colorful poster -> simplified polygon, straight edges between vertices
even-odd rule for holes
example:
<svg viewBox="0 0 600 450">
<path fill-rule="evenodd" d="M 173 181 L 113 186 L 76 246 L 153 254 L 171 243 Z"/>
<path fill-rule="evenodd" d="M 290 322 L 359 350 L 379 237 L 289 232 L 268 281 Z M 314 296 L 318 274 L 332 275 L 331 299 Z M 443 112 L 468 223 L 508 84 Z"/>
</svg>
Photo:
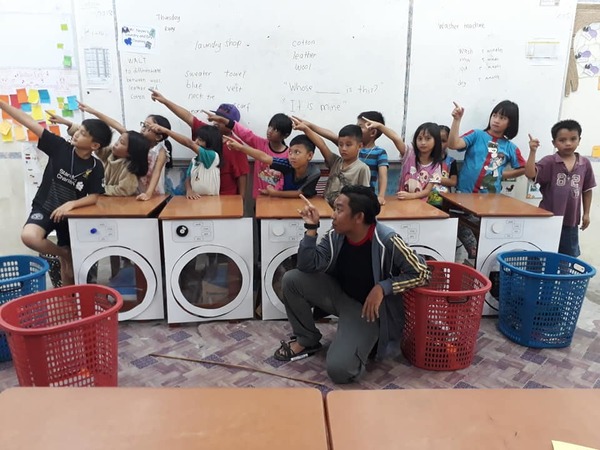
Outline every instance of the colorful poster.
<svg viewBox="0 0 600 450">
<path fill-rule="evenodd" d="M 136 53 L 151 53 L 155 49 L 156 41 L 156 32 L 155 28 L 148 26 L 149 27 L 137 26 L 129 26 L 123 25 L 119 31 L 119 47 L 121 51 Z"/>
</svg>

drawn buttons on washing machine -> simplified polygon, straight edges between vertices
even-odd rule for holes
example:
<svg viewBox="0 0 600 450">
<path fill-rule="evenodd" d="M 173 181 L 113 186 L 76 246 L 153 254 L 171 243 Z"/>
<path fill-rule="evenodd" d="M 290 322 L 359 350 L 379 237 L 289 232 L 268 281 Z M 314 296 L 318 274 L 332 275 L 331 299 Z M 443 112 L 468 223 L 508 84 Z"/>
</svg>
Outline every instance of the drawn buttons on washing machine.
<svg viewBox="0 0 600 450">
<path fill-rule="evenodd" d="M 90 230 L 90 234 L 96 234 L 98 232 L 97 228 L 91 228 Z"/>
<path fill-rule="evenodd" d="M 176 228 L 176 233 L 179 237 L 183 237 L 187 236 L 188 232 L 189 232 L 188 227 L 184 225 L 181 225 Z"/>
<path fill-rule="evenodd" d="M 282 236 L 285 232 L 285 228 L 282 224 L 278 223 L 273 225 L 271 229 L 272 233 L 276 236 Z"/>
</svg>

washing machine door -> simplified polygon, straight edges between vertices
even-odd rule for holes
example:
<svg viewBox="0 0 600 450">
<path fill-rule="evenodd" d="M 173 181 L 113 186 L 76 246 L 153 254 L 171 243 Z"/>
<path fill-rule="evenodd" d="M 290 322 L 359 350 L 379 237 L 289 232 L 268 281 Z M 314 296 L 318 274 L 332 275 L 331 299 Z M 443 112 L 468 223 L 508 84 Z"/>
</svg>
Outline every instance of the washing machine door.
<svg viewBox="0 0 600 450">
<path fill-rule="evenodd" d="M 500 266 L 497 258 L 498 254 L 508 251 L 541 251 L 540 247 L 530 242 L 524 241 L 514 241 L 516 242 L 505 243 L 497 247 L 485 257 L 482 263 L 478 264 L 480 272 L 484 275 L 489 278 L 492 283 L 492 287 L 490 291 L 486 296 L 485 302 L 482 315 L 498 315 L 498 310 Z"/>
<path fill-rule="evenodd" d="M 77 273 L 76 281 L 80 284 L 86 283 L 101 284 L 115 289 L 122 295 L 124 302 L 123 306 L 118 315 L 120 321 L 132 319 L 140 314 L 150 306 L 157 292 L 157 277 L 154 270 L 146 259 L 140 254 L 128 248 L 117 246 L 112 246 L 99 249 L 88 256 L 82 263 Z"/>
<path fill-rule="evenodd" d="M 267 299 L 262 301 L 268 301 L 286 316 L 285 306 L 282 302 L 282 276 L 288 271 L 296 268 L 297 264 L 297 257 L 298 247 L 295 246 L 284 250 L 275 256 L 269 263 L 265 272 L 265 276 L 263 280 Z"/>
<path fill-rule="evenodd" d="M 416 244 L 409 247 L 414 250 L 418 254 L 422 256 L 427 261 L 445 261 L 445 258 L 436 250 L 430 247 L 423 245 Z"/>
<path fill-rule="evenodd" d="M 250 273 L 249 267 L 241 256 L 230 249 L 216 245 L 205 245 L 194 248 L 183 254 L 173 267 L 170 278 L 173 297 L 182 309 L 193 315 L 204 318 L 216 318 L 224 315 L 232 311 L 239 306 L 245 299 L 251 286 Z"/>
</svg>

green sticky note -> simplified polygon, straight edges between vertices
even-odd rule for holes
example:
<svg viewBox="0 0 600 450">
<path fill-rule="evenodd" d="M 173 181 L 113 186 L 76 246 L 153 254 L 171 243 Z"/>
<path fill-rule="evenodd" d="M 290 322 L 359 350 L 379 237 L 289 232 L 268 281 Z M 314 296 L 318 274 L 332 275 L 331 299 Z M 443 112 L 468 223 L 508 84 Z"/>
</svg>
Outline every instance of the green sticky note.
<svg viewBox="0 0 600 450">
<path fill-rule="evenodd" d="M 62 24 L 61 25 L 61 30 L 64 31 L 68 31 L 68 24 L 64 23 Z"/>
<path fill-rule="evenodd" d="M 65 54 L 63 61 L 63 66 L 67 68 L 71 68 L 72 66 L 72 57 L 70 56 L 66 56 Z"/>
<path fill-rule="evenodd" d="M 62 116 L 65 117 L 73 117 L 73 111 L 72 111 L 68 109 L 63 109 L 62 112 Z"/>
<path fill-rule="evenodd" d="M 62 43 L 57 43 L 57 49 L 62 49 L 64 48 L 64 44 Z"/>
<path fill-rule="evenodd" d="M 64 97 L 57 97 L 56 99 L 58 103 L 64 103 Z"/>
</svg>

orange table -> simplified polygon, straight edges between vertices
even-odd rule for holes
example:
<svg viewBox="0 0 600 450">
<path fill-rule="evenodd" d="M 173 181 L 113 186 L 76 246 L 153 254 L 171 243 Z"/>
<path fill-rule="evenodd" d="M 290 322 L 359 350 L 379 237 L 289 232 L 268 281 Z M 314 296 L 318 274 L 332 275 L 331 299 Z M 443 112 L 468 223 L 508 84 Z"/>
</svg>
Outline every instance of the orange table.
<svg viewBox="0 0 600 450">
<path fill-rule="evenodd" d="M 176 388 L 14 388 L 0 393 L 0 449 L 50 450 L 135 449 L 151 450 L 217 449 L 264 449 L 310 450 L 327 449 L 326 428 L 322 395 L 317 389 L 262 389 L 220 388 L 198 389 Z"/>
<path fill-rule="evenodd" d="M 386 196 L 385 200 L 386 200 L 385 204 L 381 207 L 381 211 L 378 217 L 378 220 L 391 220 L 406 219 L 410 220 L 417 219 L 445 219 L 449 217 L 449 214 L 421 200 L 400 200 L 394 196 Z"/>
<path fill-rule="evenodd" d="M 508 196 L 501 194 L 479 194 L 457 193 L 441 193 L 442 197 L 449 207 L 454 207 L 463 210 L 479 217 L 552 217 L 553 213 Z"/>
<path fill-rule="evenodd" d="M 556 440 L 600 449 L 600 391 L 591 389 L 487 390 L 422 390 L 355 391 L 333 391 L 326 396 L 326 405 L 332 450 L 361 449 L 458 449 L 499 449 L 552 450 L 551 440 Z"/>
<path fill-rule="evenodd" d="M 241 195 L 229 195 L 225 196 L 203 196 L 199 199 L 193 200 L 189 200 L 184 196 L 174 196 L 160 214 L 158 219 L 167 220 L 194 219 L 212 219 L 239 218 L 243 217 L 243 201 Z"/>
<path fill-rule="evenodd" d="M 157 195 L 146 201 L 138 201 L 135 196 L 125 197 L 120 197 L 100 196 L 98 202 L 94 205 L 75 209 L 65 214 L 69 218 L 96 218 L 100 217 L 107 218 L 128 218 L 149 217 L 162 206 L 164 202 L 168 199 L 169 195 Z"/>
</svg>

